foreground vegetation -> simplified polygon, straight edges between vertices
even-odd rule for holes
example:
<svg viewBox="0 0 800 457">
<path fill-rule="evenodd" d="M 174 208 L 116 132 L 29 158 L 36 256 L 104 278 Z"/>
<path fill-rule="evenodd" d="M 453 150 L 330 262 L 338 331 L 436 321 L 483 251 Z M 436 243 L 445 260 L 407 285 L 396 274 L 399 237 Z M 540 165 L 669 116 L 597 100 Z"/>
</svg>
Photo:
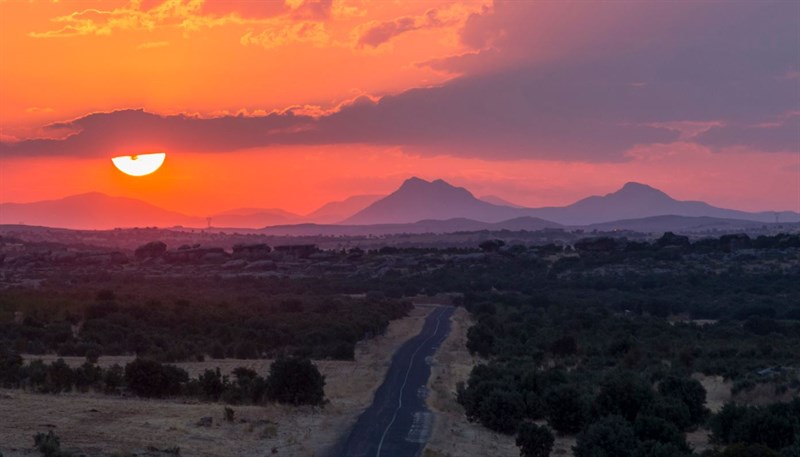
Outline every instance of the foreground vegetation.
<svg viewBox="0 0 800 457">
<path fill-rule="evenodd" d="M 707 428 L 712 436 L 711 456 L 797 456 L 800 429 L 800 245 L 798 235 L 763 236 L 753 239 L 738 235 L 693 241 L 669 233 L 651 243 L 618 238 L 586 238 L 571 245 L 513 246 L 491 238 L 472 249 L 383 248 L 366 252 L 358 248 L 328 252 L 321 259 L 290 263 L 278 274 L 220 274 L 218 269 L 199 275 L 165 267 L 150 275 L 147 264 L 102 274 L 60 270 L 35 287 L 13 287 L 0 291 L 0 344 L 13 362 L 16 353 L 53 353 L 86 356 L 132 354 L 160 362 L 206 358 L 281 356 L 351 359 L 355 342 L 383 332 L 389 320 L 405 315 L 411 305 L 405 297 L 445 295 L 471 312 L 475 323 L 468 333 L 467 349 L 485 359 L 456 390 L 468 418 L 498 432 L 514 436 L 524 456 L 548 456 L 555 434 L 576 436 L 576 457 L 691 456 L 694 452 L 686 438 L 686 432 Z M 256 402 L 265 399 L 267 380 L 242 371 L 229 380 L 211 370 L 194 380 L 158 363 L 164 379 L 178 379 L 179 390 L 168 388 L 157 395 L 184 395 L 210 400 Z M 707 409 L 706 393 L 696 374 L 732 380 L 735 402 L 714 413 Z M 48 381 L 64 368 L 57 362 L 48 366 L 32 363 L 20 367 L 22 376 L 16 386 L 44 391 L 54 389 Z M 126 390 L 139 395 L 150 395 L 132 385 L 124 368 L 108 368 L 93 389 L 108 390 L 107 375 L 115 370 Z M 93 369 L 91 363 L 73 371 L 71 388 L 81 390 Z"/>
<path fill-rule="evenodd" d="M 468 334 L 468 350 L 489 360 L 473 370 L 466 384 L 458 386 L 458 398 L 469 418 L 497 432 L 515 434 L 525 456 L 548 455 L 552 439 L 545 428 L 532 428 L 529 421 L 546 420 L 549 428 L 560 434 L 577 434 L 576 457 L 615 456 L 692 456 L 684 434 L 708 423 L 719 453 L 723 456 L 797 455 L 800 444 L 800 327 L 799 314 L 800 281 L 795 238 L 762 239 L 763 247 L 744 239 L 747 248 L 730 249 L 730 240 L 708 240 L 689 245 L 688 239 L 667 235 L 651 245 L 621 245 L 613 240 L 588 240 L 578 247 L 578 255 L 561 257 L 550 265 L 510 256 L 498 261 L 504 274 L 494 277 L 493 290 L 468 293 L 464 303 L 477 321 Z M 734 393 L 746 392 L 764 383 L 778 396 L 796 397 L 791 403 L 759 408 L 730 404 L 713 416 L 704 407 L 706 391 L 691 374 L 722 375 L 735 381 Z M 476 277 L 490 274 L 478 267 Z"/>
<path fill-rule="evenodd" d="M 273 362 L 266 379 L 253 370 L 243 367 L 233 370 L 233 379 L 226 375 L 222 375 L 219 369 L 213 370 L 208 369 L 192 380 L 186 371 L 176 366 L 163 364 L 149 359 L 136 359 L 125 366 L 115 365 L 105 369 L 97 365 L 95 360 L 88 360 L 81 366 L 73 369 L 60 358 L 48 365 L 37 359 L 25 363 L 19 355 L 5 351 L 0 353 L 0 388 L 20 388 L 36 392 L 54 394 L 73 391 L 84 392 L 100 392 L 111 395 L 126 394 L 152 398 L 185 397 L 214 402 L 221 401 L 230 404 L 258 404 L 273 402 L 295 405 L 324 405 L 324 377 L 309 359 L 281 358 Z"/>
</svg>

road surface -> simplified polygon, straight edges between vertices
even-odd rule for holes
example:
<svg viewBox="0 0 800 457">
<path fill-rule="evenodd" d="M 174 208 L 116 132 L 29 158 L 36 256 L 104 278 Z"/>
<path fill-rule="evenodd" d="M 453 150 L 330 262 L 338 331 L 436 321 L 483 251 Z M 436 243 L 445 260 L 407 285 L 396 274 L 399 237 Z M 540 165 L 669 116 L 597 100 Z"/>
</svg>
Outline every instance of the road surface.
<svg viewBox="0 0 800 457">
<path fill-rule="evenodd" d="M 426 407 L 427 382 L 430 375 L 430 359 L 450 331 L 450 317 L 455 309 L 451 306 L 438 306 L 428 316 L 420 333 L 401 346 L 394 355 L 384 382 L 376 392 L 373 403 L 358 419 L 338 455 L 344 457 L 415 457 L 420 455 L 432 429 L 433 415 Z"/>
</svg>

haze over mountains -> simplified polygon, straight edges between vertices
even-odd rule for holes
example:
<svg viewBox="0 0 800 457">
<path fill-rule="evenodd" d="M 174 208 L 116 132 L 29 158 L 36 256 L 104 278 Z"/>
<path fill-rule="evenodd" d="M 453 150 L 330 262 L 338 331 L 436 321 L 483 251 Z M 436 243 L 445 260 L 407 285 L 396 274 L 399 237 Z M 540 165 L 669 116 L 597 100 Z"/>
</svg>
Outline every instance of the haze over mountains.
<svg viewBox="0 0 800 457">
<path fill-rule="evenodd" d="M 355 196 L 342 201 L 332 202 L 305 216 L 278 209 L 241 208 L 210 215 L 213 227 L 252 229 L 268 228 L 263 231 L 317 234 L 372 233 L 420 233 L 493 229 L 534 230 L 564 226 L 583 226 L 603 229 L 620 228 L 647 231 L 667 230 L 684 227 L 744 227 L 779 221 L 786 223 L 800 222 L 800 214 L 788 211 L 754 213 L 714 207 L 704 202 L 675 200 L 662 191 L 640 183 L 630 182 L 615 192 L 602 196 L 591 196 L 570 205 L 561 207 L 527 208 L 493 203 L 503 202 L 495 197 L 477 198 L 465 188 L 453 186 L 442 180 L 428 181 L 414 177 L 407 180 L 394 192 L 386 196 L 368 195 Z M 178 226 L 203 228 L 209 225 L 206 217 L 192 216 L 166 210 L 139 200 L 94 193 L 88 193 L 55 200 L 27 203 L 0 203 L 0 224 L 20 224 L 80 229 L 102 229 L 151 226 L 168 227 Z"/>
</svg>

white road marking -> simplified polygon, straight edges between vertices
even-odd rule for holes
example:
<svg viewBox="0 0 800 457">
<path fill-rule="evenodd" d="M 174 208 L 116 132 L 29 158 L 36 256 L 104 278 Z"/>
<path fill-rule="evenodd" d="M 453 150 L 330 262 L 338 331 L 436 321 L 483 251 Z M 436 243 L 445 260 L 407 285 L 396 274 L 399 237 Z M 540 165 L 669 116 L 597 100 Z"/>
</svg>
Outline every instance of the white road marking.
<svg viewBox="0 0 800 457">
<path fill-rule="evenodd" d="M 398 398 L 398 405 L 393 415 L 392 419 L 385 429 L 383 433 L 377 450 L 376 457 L 380 457 L 382 446 L 387 433 L 395 421 L 398 413 L 402 406 L 402 397 L 413 362 L 414 359 L 418 351 L 432 338 L 438 333 L 441 317 L 444 312 L 444 308 L 440 308 L 442 309 L 437 317 L 436 324 L 433 334 L 424 340 L 413 353 L 410 359 L 403 383 L 401 386 L 400 392 Z"/>
</svg>

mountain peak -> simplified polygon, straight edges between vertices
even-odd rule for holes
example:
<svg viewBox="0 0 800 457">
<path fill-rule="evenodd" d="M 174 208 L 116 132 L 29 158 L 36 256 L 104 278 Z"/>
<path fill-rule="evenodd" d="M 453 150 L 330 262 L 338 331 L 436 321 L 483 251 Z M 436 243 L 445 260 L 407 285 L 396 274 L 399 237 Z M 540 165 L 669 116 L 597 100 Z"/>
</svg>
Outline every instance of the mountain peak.
<svg viewBox="0 0 800 457">
<path fill-rule="evenodd" d="M 466 217 L 485 222 L 497 222 L 519 216 L 518 212 L 512 208 L 494 205 L 477 199 L 466 188 L 454 186 L 441 179 L 429 181 L 416 177 L 410 177 L 395 192 L 381 199 L 342 222 L 359 225 L 393 223 L 411 223 L 423 220 L 443 220 Z"/>
<path fill-rule="evenodd" d="M 636 182 L 627 182 L 617 191 L 608 195 L 635 196 L 648 196 L 660 198 L 665 198 L 672 199 L 667 194 L 660 190 L 648 185 Z"/>
</svg>

